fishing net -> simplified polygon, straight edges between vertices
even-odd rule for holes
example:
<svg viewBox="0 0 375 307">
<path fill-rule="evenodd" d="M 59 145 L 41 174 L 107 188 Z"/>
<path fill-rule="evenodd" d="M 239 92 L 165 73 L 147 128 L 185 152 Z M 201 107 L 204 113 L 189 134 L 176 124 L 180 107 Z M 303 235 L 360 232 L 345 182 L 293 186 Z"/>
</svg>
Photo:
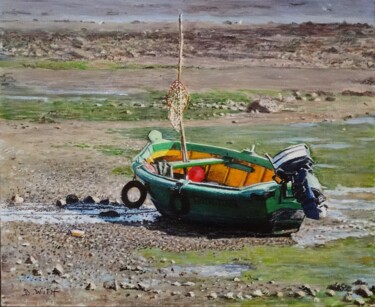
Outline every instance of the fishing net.
<svg viewBox="0 0 375 307">
<path fill-rule="evenodd" d="M 180 81 L 176 80 L 171 85 L 167 97 L 167 104 L 169 108 L 168 117 L 172 125 L 177 132 L 181 132 L 181 126 L 183 118 L 183 114 L 188 104 L 190 96 L 184 84 Z"/>
</svg>

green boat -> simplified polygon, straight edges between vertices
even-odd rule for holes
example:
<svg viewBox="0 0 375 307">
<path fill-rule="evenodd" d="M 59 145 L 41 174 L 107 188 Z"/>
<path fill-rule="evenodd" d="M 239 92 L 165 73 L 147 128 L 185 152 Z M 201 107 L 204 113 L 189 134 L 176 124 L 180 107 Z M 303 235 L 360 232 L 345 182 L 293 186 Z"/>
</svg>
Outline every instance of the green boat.
<svg viewBox="0 0 375 307">
<path fill-rule="evenodd" d="M 165 140 L 160 132 L 154 130 L 149 135 L 150 141 L 140 153 L 133 159 L 132 166 L 134 173 L 134 180 L 125 185 L 122 192 L 122 198 L 125 204 L 131 208 L 139 207 L 144 201 L 148 193 L 154 205 L 161 214 L 168 217 L 184 221 L 243 228 L 259 232 L 281 233 L 297 231 L 306 216 L 318 220 L 321 211 L 320 207 L 324 200 L 320 185 L 312 170 L 313 162 L 310 157 L 308 147 L 303 144 L 289 147 L 272 158 L 268 156 L 262 157 L 253 150 L 238 151 L 230 149 L 200 144 L 186 143 L 188 161 L 183 161 L 180 141 Z M 128 192 L 134 188 L 139 189 L 139 198 L 132 201 Z"/>
<path fill-rule="evenodd" d="M 313 173 L 313 163 L 307 146 L 303 144 L 290 147 L 282 151 L 272 158 L 267 155 L 262 157 L 253 150 L 240 151 L 207 145 L 186 143 L 183 122 L 183 114 L 189 102 L 189 94 L 181 80 L 183 40 L 181 14 L 179 19 L 180 31 L 180 51 L 178 71 L 178 79 L 172 83 L 167 97 L 168 115 L 172 125 L 180 134 L 181 140 L 165 140 L 160 132 L 155 130 L 149 133 L 149 143 L 133 160 L 132 165 L 134 180 L 126 184 L 122 191 L 122 201 L 130 208 L 138 208 L 143 204 L 148 193 L 156 208 L 162 215 L 183 221 L 234 227 L 243 227 L 259 232 L 283 233 L 297 231 L 305 217 L 319 219 L 324 207 L 324 199 L 319 182 Z M 132 189 L 138 189 L 137 198 L 132 200 Z"/>
</svg>

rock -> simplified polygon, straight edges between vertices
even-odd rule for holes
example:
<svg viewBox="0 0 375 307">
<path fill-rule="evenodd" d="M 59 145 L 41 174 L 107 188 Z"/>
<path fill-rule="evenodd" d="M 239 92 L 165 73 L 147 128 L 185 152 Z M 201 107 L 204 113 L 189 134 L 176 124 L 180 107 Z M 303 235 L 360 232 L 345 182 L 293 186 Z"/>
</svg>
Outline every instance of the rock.
<svg viewBox="0 0 375 307">
<path fill-rule="evenodd" d="M 24 199 L 17 194 L 18 195 L 13 196 L 11 200 L 16 204 L 22 204 L 24 201 Z"/>
<path fill-rule="evenodd" d="M 234 293 L 233 292 L 229 292 L 223 295 L 223 297 L 227 299 L 234 299 Z"/>
<path fill-rule="evenodd" d="M 23 248 L 24 247 L 27 247 L 31 245 L 29 244 L 31 243 L 26 242 L 22 243 Z"/>
<path fill-rule="evenodd" d="M 306 284 L 307 285 L 303 285 L 299 288 L 302 290 L 307 294 L 314 297 L 316 296 L 316 291 L 313 289 L 312 288 L 310 285 Z"/>
<path fill-rule="evenodd" d="M 66 201 L 64 199 L 60 199 L 56 201 L 56 206 L 59 207 L 64 207 L 66 205 Z"/>
<path fill-rule="evenodd" d="M 352 287 L 351 286 L 344 283 L 340 283 L 336 282 L 336 283 L 329 285 L 328 285 L 327 289 L 330 289 L 336 291 L 351 291 Z"/>
<path fill-rule="evenodd" d="M 325 292 L 327 296 L 328 296 L 332 297 L 336 295 L 336 292 L 333 290 L 330 289 Z"/>
<path fill-rule="evenodd" d="M 250 104 L 248 106 L 246 111 L 249 113 L 259 111 L 257 112 L 264 113 L 272 113 L 280 111 L 282 106 L 281 105 L 279 101 L 273 98 L 265 97 L 259 99 L 254 101 Z"/>
<path fill-rule="evenodd" d="M 61 264 L 56 264 L 52 272 L 53 274 L 61 276 L 64 274 L 63 266 L 62 268 Z"/>
<path fill-rule="evenodd" d="M 217 299 L 218 295 L 214 292 L 211 292 L 207 297 L 210 299 Z"/>
<path fill-rule="evenodd" d="M 316 297 L 315 296 L 313 300 L 315 303 L 319 303 L 320 301 L 320 299 Z"/>
<path fill-rule="evenodd" d="M 85 233 L 84 231 L 80 230 L 72 229 L 74 230 L 70 230 L 70 232 L 71 236 L 78 237 L 84 237 Z"/>
<path fill-rule="evenodd" d="M 177 286 L 177 287 L 181 286 L 181 283 L 177 281 L 170 284 L 173 286 Z"/>
<path fill-rule="evenodd" d="M 352 302 L 353 301 L 353 297 L 352 294 L 348 293 L 343 297 L 343 301 L 346 302 Z"/>
<path fill-rule="evenodd" d="M 244 297 L 245 299 L 250 300 L 253 298 L 251 295 L 245 294 Z"/>
<path fill-rule="evenodd" d="M 232 280 L 235 282 L 240 282 L 240 279 L 237 277 L 236 277 Z"/>
<path fill-rule="evenodd" d="M 191 291 L 189 292 L 184 296 L 191 297 L 195 297 L 195 296 L 194 292 Z"/>
<path fill-rule="evenodd" d="M 17 264 L 19 265 L 22 264 L 22 260 L 17 260 L 16 263 Z"/>
<path fill-rule="evenodd" d="M 162 263 L 168 262 L 167 261 L 167 259 L 165 258 L 163 258 L 159 261 Z"/>
<path fill-rule="evenodd" d="M 267 283 L 271 284 L 275 284 L 275 281 L 273 280 L 271 280 Z"/>
<path fill-rule="evenodd" d="M 283 292 L 279 291 L 276 292 L 276 297 L 280 298 L 284 296 Z"/>
<path fill-rule="evenodd" d="M 104 217 L 119 217 L 120 215 L 117 211 L 113 210 L 109 210 L 109 211 L 100 212 L 99 216 Z"/>
<path fill-rule="evenodd" d="M 32 272 L 33 275 L 36 276 L 42 276 L 43 275 L 42 271 L 37 269 L 33 269 Z"/>
<path fill-rule="evenodd" d="M 183 283 L 182 286 L 195 286 L 195 283 L 193 282 L 188 282 L 190 281 Z"/>
<path fill-rule="evenodd" d="M 94 283 L 90 282 L 89 282 L 86 287 L 85 289 L 88 290 L 95 290 L 96 289 L 96 285 Z"/>
<path fill-rule="evenodd" d="M 111 289 L 117 291 L 119 290 L 119 285 L 117 281 L 118 280 L 110 280 L 112 281 L 107 281 L 103 283 L 103 287 L 106 289 Z"/>
<path fill-rule="evenodd" d="M 74 194 L 70 194 L 66 196 L 66 204 L 74 204 L 79 202 L 79 198 Z"/>
<path fill-rule="evenodd" d="M 373 294 L 372 290 L 371 292 L 367 285 L 363 285 L 359 286 L 356 290 L 355 288 L 354 293 L 361 296 L 365 298 L 368 298 L 372 296 Z"/>
<path fill-rule="evenodd" d="M 144 282 L 140 282 L 136 285 L 139 287 L 137 288 L 143 291 L 149 291 L 150 289 L 150 288 L 149 284 L 143 283 Z"/>
<path fill-rule="evenodd" d="M 172 296 L 180 295 L 182 293 L 179 291 L 174 291 L 172 292 L 171 293 Z"/>
<path fill-rule="evenodd" d="M 324 99 L 327 101 L 334 101 L 337 99 L 335 97 L 329 96 Z"/>
<path fill-rule="evenodd" d="M 33 256 L 29 256 L 25 261 L 25 264 L 33 264 L 37 263 L 37 261 Z"/>
<path fill-rule="evenodd" d="M 137 286 L 134 285 L 126 282 L 121 282 L 120 285 L 121 288 L 126 289 L 137 289 Z"/>
<path fill-rule="evenodd" d="M 83 199 L 83 203 L 88 204 L 94 204 L 96 203 L 93 197 L 92 196 L 88 196 Z"/>
<path fill-rule="evenodd" d="M 255 297 L 262 297 L 263 295 L 262 291 L 260 289 L 256 289 L 258 290 L 253 291 L 252 296 Z"/>
<path fill-rule="evenodd" d="M 353 281 L 353 285 L 367 285 L 367 282 L 363 281 L 360 279 L 356 280 L 354 283 Z"/>
<path fill-rule="evenodd" d="M 304 298 L 306 295 L 304 291 L 298 290 L 300 291 L 295 291 L 293 294 L 294 297 L 299 298 Z"/>
<path fill-rule="evenodd" d="M 109 205 L 110 203 L 110 202 L 109 198 L 104 199 L 100 200 L 99 204 L 104 205 Z"/>
<path fill-rule="evenodd" d="M 354 300 L 354 304 L 358 306 L 362 306 L 365 305 L 365 301 L 361 298 L 357 298 Z"/>
<path fill-rule="evenodd" d="M 83 38 L 79 37 L 75 37 L 71 42 L 73 47 L 77 48 L 81 48 L 85 41 Z"/>
</svg>

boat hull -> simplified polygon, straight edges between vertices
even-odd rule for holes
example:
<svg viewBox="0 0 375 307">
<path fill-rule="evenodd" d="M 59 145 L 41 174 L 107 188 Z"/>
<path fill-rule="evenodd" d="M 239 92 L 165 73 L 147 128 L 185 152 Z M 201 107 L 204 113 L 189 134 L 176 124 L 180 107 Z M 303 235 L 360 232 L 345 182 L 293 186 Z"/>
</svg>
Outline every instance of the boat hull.
<svg viewBox="0 0 375 307">
<path fill-rule="evenodd" d="M 135 169 L 136 178 L 143 182 L 154 205 L 161 214 L 171 218 L 194 223 L 218 225 L 225 227 L 245 228 L 257 232 L 290 232 L 297 231 L 305 218 L 300 204 L 292 197 L 287 197 L 287 191 L 283 191 L 282 187 L 274 181 L 256 184 L 248 187 L 240 188 L 234 188 L 205 183 L 196 183 L 185 180 L 175 180 L 149 172 L 141 166 Z"/>
</svg>

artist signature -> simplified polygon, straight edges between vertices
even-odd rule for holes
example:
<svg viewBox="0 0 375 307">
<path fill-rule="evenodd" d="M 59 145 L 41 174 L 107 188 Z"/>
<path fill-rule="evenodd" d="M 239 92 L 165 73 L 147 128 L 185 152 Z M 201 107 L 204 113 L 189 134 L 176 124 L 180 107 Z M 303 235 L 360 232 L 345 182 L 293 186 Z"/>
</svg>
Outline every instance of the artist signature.
<svg viewBox="0 0 375 307">
<path fill-rule="evenodd" d="M 22 296 L 40 295 L 54 296 L 55 297 L 57 293 L 61 292 L 57 289 L 43 288 L 35 288 L 31 290 L 24 288 L 24 291 Z"/>
</svg>

